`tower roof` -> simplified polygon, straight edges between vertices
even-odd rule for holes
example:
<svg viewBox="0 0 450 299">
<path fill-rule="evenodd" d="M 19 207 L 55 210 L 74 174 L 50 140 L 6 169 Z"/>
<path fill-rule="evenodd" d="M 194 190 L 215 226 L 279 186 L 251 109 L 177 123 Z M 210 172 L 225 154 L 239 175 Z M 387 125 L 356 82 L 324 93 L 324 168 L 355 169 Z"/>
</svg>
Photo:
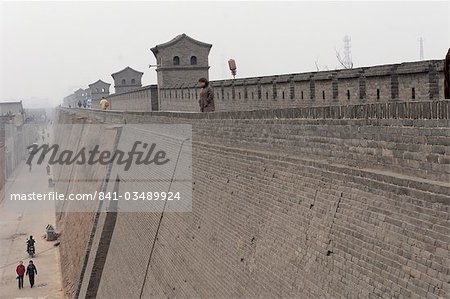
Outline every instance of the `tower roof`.
<svg viewBox="0 0 450 299">
<path fill-rule="evenodd" d="M 167 42 L 154 46 L 156 47 L 151 48 L 151 50 L 155 55 L 158 53 L 159 49 L 171 46 L 175 44 L 184 39 L 186 39 L 193 43 L 204 47 L 211 48 L 212 46 L 212 44 L 205 43 L 197 40 L 190 37 L 184 33 L 177 36 L 171 40 Z"/>
<path fill-rule="evenodd" d="M 112 84 L 108 83 L 105 82 L 100 79 L 95 82 L 88 85 L 90 87 L 94 85 L 96 85 L 100 83 L 104 85 L 110 86 Z"/>
<path fill-rule="evenodd" d="M 145 73 L 132 69 L 132 68 L 128 66 L 123 69 L 119 71 L 112 74 L 111 75 L 114 79 L 114 76 L 127 70 L 131 70 L 133 72 L 138 73 L 142 75 Z"/>
</svg>

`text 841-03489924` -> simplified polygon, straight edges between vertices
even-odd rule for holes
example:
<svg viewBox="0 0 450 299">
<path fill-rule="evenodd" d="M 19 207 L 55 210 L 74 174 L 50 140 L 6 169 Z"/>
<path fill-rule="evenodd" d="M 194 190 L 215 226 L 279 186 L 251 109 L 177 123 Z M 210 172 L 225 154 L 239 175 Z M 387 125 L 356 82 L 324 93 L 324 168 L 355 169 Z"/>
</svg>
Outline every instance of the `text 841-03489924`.
<svg viewBox="0 0 450 299">
<path fill-rule="evenodd" d="M 163 201 L 167 200 L 169 201 L 176 200 L 180 200 L 181 198 L 180 192 L 125 192 L 121 194 L 117 192 L 99 192 L 98 194 L 99 200 L 119 200 L 123 199 L 128 201 L 129 200 L 144 200 Z"/>
</svg>

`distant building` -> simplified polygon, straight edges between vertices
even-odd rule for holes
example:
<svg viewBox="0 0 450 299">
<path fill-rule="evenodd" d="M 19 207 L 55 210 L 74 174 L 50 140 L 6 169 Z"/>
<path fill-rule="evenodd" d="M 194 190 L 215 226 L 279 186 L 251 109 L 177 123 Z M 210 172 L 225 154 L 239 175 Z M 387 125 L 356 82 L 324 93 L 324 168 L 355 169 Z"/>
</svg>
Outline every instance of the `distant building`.
<svg viewBox="0 0 450 299">
<path fill-rule="evenodd" d="M 91 96 L 92 100 L 99 100 L 103 97 L 107 97 L 109 94 L 109 88 L 111 84 L 105 82 L 101 80 L 99 80 L 91 84 L 89 84 L 89 88 L 91 93 Z"/>
<path fill-rule="evenodd" d="M 82 89 L 80 88 L 74 92 L 75 98 L 75 105 L 78 105 L 78 102 L 84 103 L 82 102 L 86 99 L 85 95 L 85 91 Z"/>
<path fill-rule="evenodd" d="M 86 88 L 85 90 L 84 88 L 84 98 L 88 100 L 91 99 L 91 92 L 90 88 Z"/>
<path fill-rule="evenodd" d="M 64 96 L 63 105 L 65 107 L 74 107 L 75 103 L 76 103 L 75 100 L 75 94 L 71 94 L 69 95 L 65 97 Z"/>
<path fill-rule="evenodd" d="M 112 74 L 114 81 L 115 93 L 117 94 L 132 91 L 142 87 L 141 79 L 144 73 L 134 70 L 128 66 L 122 70 Z"/>
<path fill-rule="evenodd" d="M 26 108 L 28 109 L 24 109 L 26 116 L 26 120 L 29 122 L 45 122 L 47 118 L 47 114 L 46 109 L 42 108 Z"/>
<path fill-rule="evenodd" d="M 168 42 L 158 45 L 151 49 L 157 61 L 157 74 L 158 88 L 166 88 L 184 86 L 192 86 L 196 84 L 199 78 L 203 77 L 208 78 L 209 65 L 208 60 L 209 53 L 212 45 L 193 39 L 185 34 L 181 34 Z"/>
<path fill-rule="evenodd" d="M 11 102 L 0 102 L 0 115 L 3 116 L 12 116 L 18 114 L 23 114 L 24 110 L 23 109 L 22 101 L 15 101 Z"/>
</svg>

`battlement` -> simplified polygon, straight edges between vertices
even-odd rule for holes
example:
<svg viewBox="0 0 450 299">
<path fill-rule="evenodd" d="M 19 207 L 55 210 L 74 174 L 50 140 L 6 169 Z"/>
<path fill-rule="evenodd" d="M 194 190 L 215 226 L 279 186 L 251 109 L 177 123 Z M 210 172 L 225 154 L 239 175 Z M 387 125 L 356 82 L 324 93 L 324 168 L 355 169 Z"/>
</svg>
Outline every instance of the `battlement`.
<svg viewBox="0 0 450 299">
<path fill-rule="evenodd" d="M 402 100 L 418 101 L 443 98 L 444 88 L 443 60 L 431 60 L 429 61 L 409 62 L 397 64 L 318 72 L 314 72 L 233 79 L 212 81 L 211 85 L 214 90 L 216 111 L 228 111 L 306 106 L 387 102 Z M 199 111 L 198 105 L 199 89 L 194 85 L 181 84 L 159 89 L 160 110 L 165 111 Z"/>
</svg>

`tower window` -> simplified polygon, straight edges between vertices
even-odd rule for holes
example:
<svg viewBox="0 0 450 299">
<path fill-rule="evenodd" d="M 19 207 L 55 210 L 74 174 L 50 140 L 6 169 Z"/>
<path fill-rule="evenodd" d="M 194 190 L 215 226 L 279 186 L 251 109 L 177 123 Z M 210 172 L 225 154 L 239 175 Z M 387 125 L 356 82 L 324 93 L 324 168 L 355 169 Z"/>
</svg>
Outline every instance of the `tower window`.
<svg viewBox="0 0 450 299">
<path fill-rule="evenodd" d="M 304 94 L 302 90 L 301 93 L 301 99 L 304 99 Z"/>
<path fill-rule="evenodd" d="M 102 88 L 102 92 L 105 92 L 105 88 Z"/>
<path fill-rule="evenodd" d="M 380 89 L 377 89 L 377 99 L 380 99 Z"/>
<path fill-rule="evenodd" d="M 191 56 L 190 61 L 191 65 L 197 65 L 197 57 L 195 56 Z"/>
<path fill-rule="evenodd" d="M 350 90 L 347 90 L 347 99 L 350 100 Z"/>
<path fill-rule="evenodd" d="M 133 79 L 135 78 L 131 79 L 131 84 L 135 84 L 135 79 Z"/>
<path fill-rule="evenodd" d="M 121 83 L 122 81 L 122 85 L 125 85 L 126 84 L 126 80 L 124 79 L 122 79 Z"/>
<path fill-rule="evenodd" d="M 325 99 L 325 91 L 322 91 L 322 97 L 324 101 Z"/>
<path fill-rule="evenodd" d="M 180 58 L 178 56 L 174 56 L 173 61 L 173 65 L 180 65 Z"/>
<path fill-rule="evenodd" d="M 416 98 L 416 94 L 414 86 L 412 89 L 412 99 L 415 99 Z"/>
</svg>

